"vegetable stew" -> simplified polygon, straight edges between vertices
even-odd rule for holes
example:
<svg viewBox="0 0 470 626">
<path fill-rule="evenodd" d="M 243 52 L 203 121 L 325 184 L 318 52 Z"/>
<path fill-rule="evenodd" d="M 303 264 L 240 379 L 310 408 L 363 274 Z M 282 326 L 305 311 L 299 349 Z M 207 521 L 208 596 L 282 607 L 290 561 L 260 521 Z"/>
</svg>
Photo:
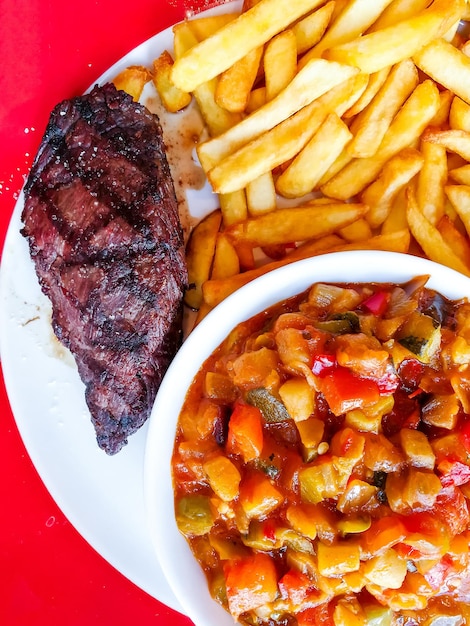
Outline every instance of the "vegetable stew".
<svg viewBox="0 0 470 626">
<path fill-rule="evenodd" d="M 264 626 L 362 626 L 470 624 L 470 304 L 465 300 L 453 302 L 427 287 L 427 277 L 418 277 L 404 284 L 314 284 L 309 290 L 274 306 L 237 326 L 202 366 L 189 389 L 179 419 L 172 461 L 176 521 L 205 573 L 212 596 L 242 624 Z"/>
</svg>

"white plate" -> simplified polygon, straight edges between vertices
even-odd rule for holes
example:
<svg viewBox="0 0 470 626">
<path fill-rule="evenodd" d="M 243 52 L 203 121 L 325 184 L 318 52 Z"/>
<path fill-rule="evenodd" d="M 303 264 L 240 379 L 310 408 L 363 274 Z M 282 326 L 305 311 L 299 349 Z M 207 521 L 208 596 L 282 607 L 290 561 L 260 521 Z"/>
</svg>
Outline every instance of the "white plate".
<svg viewBox="0 0 470 626">
<path fill-rule="evenodd" d="M 128 446 L 111 458 L 98 448 L 84 397 L 84 390 L 71 355 L 56 341 L 51 328 L 49 302 L 40 290 L 29 254 L 26 240 L 20 234 L 20 220 L 24 199 L 21 193 L 16 205 L 6 237 L 0 273 L 0 342 L 3 371 L 9 399 L 22 439 L 35 466 L 50 493 L 68 519 L 93 548 L 126 577 L 155 598 L 174 609 L 183 612 L 169 586 L 155 557 L 146 523 L 143 493 L 143 465 L 147 425 L 130 438 Z M 172 50 L 172 30 L 167 29 L 136 48 L 107 71 L 97 82 L 104 83 L 128 65 L 148 65 L 165 49 Z M 212 209 L 216 200 L 208 188 L 204 188 L 188 195 L 190 213 L 197 215 L 202 207 Z M 227 12 L 240 6 L 238 1 L 209 12 Z"/>
</svg>

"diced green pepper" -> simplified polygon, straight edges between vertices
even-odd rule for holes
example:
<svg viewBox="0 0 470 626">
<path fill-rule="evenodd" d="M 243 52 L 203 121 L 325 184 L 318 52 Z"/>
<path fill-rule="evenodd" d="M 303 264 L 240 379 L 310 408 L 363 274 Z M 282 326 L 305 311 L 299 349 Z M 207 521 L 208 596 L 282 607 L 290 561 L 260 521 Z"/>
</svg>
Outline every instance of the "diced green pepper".
<svg viewBox="0 0 470 626">
<path fill-rule="evenodd" d="M 246 401 L 257 408 L 262 412 L 264 418 L 267 423 L 277 423 L 286 421 L 291 419 L 285 405 L 280 400 L 276 398 L 265 388 L 256 388 L 248 391 L 246 395 Z"/>
<path fill-rule="evenodd" d="M 417 312 L 413 312 L 408 318 L 401 330 L 398 338 L 398 342 L 416 355 L 419 360 L 425 363 L 429 363 L 439 348 L 441 340 L 441 327 L 430 317 L 424 314 Z"/>
<path fill-rule="evenodd" d="M 208 533 L 212 526 L 214 521 L 214 517 L 211 510 L 209 497 L 202 495 L 196 494 L 181 497 L 176 504 L 176 519 L 178 527 L 183 534 L 187 536 L 199 536 Z"/>
<path fill-rule="evenodd" d="M 328 319 L 315 322 L 315 327 L 319 330 L 332 333 L 333 334 L 343 334 L 360 332 L 360 323 L 357 314 L 353 312 L 346 312 L 329 316 Z"/>
</svg>

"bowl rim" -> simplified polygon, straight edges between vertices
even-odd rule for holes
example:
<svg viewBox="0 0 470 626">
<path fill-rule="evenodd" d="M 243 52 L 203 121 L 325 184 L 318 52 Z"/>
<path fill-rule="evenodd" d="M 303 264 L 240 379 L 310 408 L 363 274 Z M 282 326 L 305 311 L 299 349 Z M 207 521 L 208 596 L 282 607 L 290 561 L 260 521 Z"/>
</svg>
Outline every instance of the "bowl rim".
<svg viewBox="0 0 470 626">
<path fill-rule="evenodd" d="M 155 553 L 169 584 L 183 609 L 196 626 L 230 626 L 234 624 L 233 617 L 211 598 L 205 576 L 193 555 L 186 540 L 178 530 L 173 512 L 174 503 L 171 470 L 171 459 L 177 422 L 187 389 L 202 364 L 236 325 L 282 300 L 302 292 L 316 282 L 351 283 L 402 283 L 416 276 L 429 275 L 428 286 L 450 299 L 458 300 L 470 295 L 470 278 L 450 268 L 425 258 L 403 253 L 371 250 L 355 250 L 329 253 L 297 261 L 268 272 L 240 288 L 215 307 L 190 333 L 170 365 L 158 392 L 149 420 L 144 459 L 144 498 L 147 520 Z M 197 359 L 191 358 L 191 354 L 197 354 Z M 179 393 L 182 386 L 185 393 Z"/>
</svg>

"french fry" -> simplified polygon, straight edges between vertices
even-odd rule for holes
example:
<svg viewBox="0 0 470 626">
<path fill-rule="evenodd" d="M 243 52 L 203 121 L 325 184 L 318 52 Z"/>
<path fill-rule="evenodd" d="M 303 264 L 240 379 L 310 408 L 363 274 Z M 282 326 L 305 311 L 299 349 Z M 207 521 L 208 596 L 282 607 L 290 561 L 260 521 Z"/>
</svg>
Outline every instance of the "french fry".
<svg viewBox="0 0 470 626">
<path fill-rule="evenodd" d="M 351 132 L 343 121 L 334 113 L 330 113 L 316 133 L 282 174 L 278 178 L 276 182 L 276 191 L 286 197 L 301 197 L 314 189 L 320 179 L 340 154 L 352 137 Z"/>
<path fill-rule="evenodd" d="M 189 307 L 195 310 L 199 309 L 203 300 L 202 293 L 202 286 L 204 282 L 208 280 L 211 270 L 217 238 L 222 219 L 221 212 L 218 210 L 209 214 L 196 225 L 192 231 L 187 245 L 186 254 L 186 258 L 188 270 L 188 282 L 189 286 L 185 293 L 184 300 Z"/>
<path fill-rule="evenodd" d="M 203 300 L 196 314 L 196 318 L 194 322 L 193 327 L 194 328 L 200 323 L 202 319 L 207 316 L 207 314 L 211 311 L 213 307 L 210 306 Z"/>
<path fill-rule="evenodd" d="M 267 272 L 289 264 L 295 261 L 326 253 L 362 249 L 392 251 L 404 253 L 408 252 L 410 241 L 410 234 L 408 228 L 401 231 L 373 237 L 366 242 L 348 243 L 336 235 L 329 235 L 317 240 L 313 240 L 300 246 L 281 260 L 268 263 L 250 271 L 239 274 L 224 280 L 210 280 L 204 283 L 203 288 L 204 301 L 211 307 L 215 306 L 232 293 L 244 285 Z"/>
<path fill-rule="evenodd" d="M 249 96 L 245 110 L 246 114 L 252 113 L 263 106 L 266 102 L 266 90 L 265 86 L 261 86 L 254 89 L 250 92 Z"/>
<path fill-rule="evenodd" d="M 174 113 L 183 109 L 190 104 L 192 98 L 191 94 L 182 91 L 175 87 L 170 77 L 173 60 L 169 52 L 165 50 L 153 63 L 153 72 L 152 79 L 163 105 L 167 111 Z"/>
<path fill-rule="evenodd" d="M 335 6 L 332 18 L 333 22 L 342 12 L 346 7 L 348 4 L 349 0 L 335 0 Z"/>
<path fill-rule="evenodd" d="M 470 132 L 463 130 L 438 130 L 440 129 L 428 128 L 423 135 L 423 140 L 432 143 L 436 143 L 443 147 L 448 151 L 453 152 L 457 154 L 467 161 L 470 161 Z"/>
<path fill-rule="evenodd" d="M 185 91 L 191 92 L 199 85 L 217 76 L 253 49 L 261 46 L 292 23 L 318 6 L 323 4 L 322 0 L 300 0 L 296 2 L 286 3 L 281 0 L 262 0 L 247 11 L 242 13 L 234 20 L 225 25 L 209 37 L 190 49 L 186 54 L 176 60 L 172 73 L 172 79 L 176 86 Z"/>
<path fill-rule="evenodd" d="M 188 26 L 199 42 L 212 35 L 237 17 L 237 13 L 224 13 L 222 14 L 191 19 L 186 22 Z"/>
<path fill-rule="evenodd" d="M 312 206 L 327 205 L 331 204 L 331 199 L 324 196 L 316 196 L 306 200 L 305 204 Z"/>
<path fill-rule="evenodd" d="M 430 7 L 415 15 L 394 25 L 365 35 L 348 42 L 331 47 L 324 52 L 324 58 L 358 67 L 362 72 L 369 73 L 377 72 L 384 67 L 388 67 L 414 55 L 433 40 L 443 36 L 454 24 L 460 20 L 465 8 L 465 0 L 435 0 Z M 415 59 L 416 65 L 421 66 Z"/>
<path fill-rule="evenodd" d="M 276 261 L 270 262 L 254 269 L 235 275 L 226 279 L 211 279 L 205 282 L 203 286 L 203 294 L 204 300 L 210 307 L 214 307 L 229 295 L 244 285 L 258 277 L 263 275 L 269 271 L 286 265 L 294 261 L 299 260 L 322 253 L 344 244 L 344 240 L 336 235 L 330 235 L 300 247 L 280 260 Z"/>
<path fill-rule="evenodd" d="M 379 234 L 372 237 L 366 241 L 358 241 L 336 246 L 327 251 L 331 252 L 353 250 L 378 250 L 405 253 L 409 252 L 410 240 L 410 232 L 407 228 L 387 234 Z"/>
<path fill-rule="evenodd" d="M 211 136 L 215 137 L 222 134 L 239 122 L 241 118 L 239 113 L 230 111 L 220 106 L 216 101 L 217 79 L 213 79 L 198 86 L 193 93 L 202 117 Z"/>
<path fill-rule="evenodd" d="M 174 59 L 177 60 L 185 55 L 187 51 L 196 45 L 199 41 L 196 35 L 190 25 L 189 21 L 185 21 L 177 24 L 173 27 L 173 31 L 174 37 L 173 36 Z M 172 76 L 171 78 L 174 85 L 174 82 Z"/>
<path fill-rule="evenodd" d="M 393 67 L 384 83 L 367 108 L 357 115 L 350 127 L 354 137 L 347 149 L 348 153 L 354 157 L 362 158 L 374 155 L 380 144 L 395 115 L 418 84 L 418 73 L 414 64 L 411 60 L 407 59 Z"/>
<path fill-rule="evenodd" d="M 420 137 L 430 120 L 434 116 L 440 105 L 439 93 L 435 84 L 428 79 L 418 85 L 396 116 L 387 131 L 381 145 L 373 157 L 361 159 L 354 159 L 320 189 L 326 195 L 333 198 L 344 200 L 358 194 L 377 177 L 382 168 L 388 160 L 403 149 L 409 146 Z"/>
<path fill-rule="evenodd" d="M 447 156 L 445 147 L 423 140 L 421 143 L 421 150 L 424 160 L 423 165 L 419 173 L 416 192 L 418 205 L 426 218 L 436 226 L 445 211 L 445 196 L 444 187 L 447 182 Z"/>
<path fill-rule="evenodd" d="M 148 69 L 142 66 L 130 66 L 121 71 L 112 81 L 117 90 L 122 90 L 129 94 L 137 102 L 140 98 L 145 84 L 151 80 L 151 75 Z"/>
<path fill-rule="evenodd" d="M 318 188 L 320 189 L 331 179 L 350 163 L 353 161 L 353 158 L 346 149 L 345 149 L 328 169 L 322 177 L 318 183 Z"/>
<path fill-rule="evenodd" d="M 470 267 L 470 243 L 468 237 L 462 234 L 450 217 L 447 215 L 443 215 L 439 221 L 437 227 L 443 238 L 452 248 L 455 253 L 463 262 L 468 267 Z"/>
<path fill-rule="evenodd" d="M 409 186 L 406 193 L 407 205 L 406 213 L 410 230 L 413 236 L 429 259 L 447 266 L 470 277 L 470 270 L 453 250 L 451 245 L 446 242 L 437 228 L 429 222 L 420 210 L 418 206 L 413 188 Z"/>
<path fill-rule="evenodd" d="M 227 227 L 233 224 L 244 220 L 248 217 L 248 213 L 245 190 L 243 189 L 227 194 L 219 194 L 219 201 L 223 219 L 224 226 Z"/>
<path fill-rule="evenodd" d="M 235 275 L 240 272 L 240 266 L 238 254 L 229 240 L 223 233 L 219 233 L 217 236 L 211 274 L 211 279 L 224 279 Z"/>
<path fill-rule="evenodd" d="M 445 192 L 452 205 L 455 209 L 463 224 L 468 235 L 470 235 L 470 186 L 466 185 L 446 185 Z"/>
<path fill-rule="evenodd" d="M 459 32 L 460 20 L 456 21 L 450 28 L 442 37 L 446 41 L 452 44 L 452 45 L 456 45 L 461 39 L 461 33 Z"/>
<path fill-rule="evenodd" d="M 414 54 L 413 59 L 418 67 L 437 82 L 449 89 L 467 103 L 470 103 L 470 58 L 465 54 L 450 43 L 442 39 L 435 39 Z"/>
<path fill-rule="evenodd" d="M 318 119 L 320 113 L 310 107 L 306 107 L 299 112 L 264 134 L 244 146 L 207 172 L 208 179 L 214 191 L 218 193 L 227 194 L 244 188 L 251 182 L 289 160 L 299 152 L 306 144 L 317 126 L 308 123 L 315 114 Z M 317 124 L 321 124 L 321 118 Z"/>
<path fill-rule="evenodd" d="M 390 26 L 394 25 L 415 15 L 428 7 L 430 3 L 429 0 L 393 0 L 384 10 L 377 20 L 371 27 L 368 32 L 373 32 L 384 29 Z"/>
<path fill-rule="evenodd" d="M 309 63 L 276 98 L 270 101 L 237 124 L 221 136 L 201 144 L 198 148 L 199 159 L 206 172 L 216 165 L 223 159 L 244 145 L 262 135 L 311 103 L 337 85 L 358 73 L 356 69 L 348 66 L 330 63 L 321 59 L 316 59 Z"/>
<path fill-rule="evenodd" d="M 260 47 L 252 50 L 220 75 L 215 94 L 215 100 L 218 105 L 227 110 L 233 112 L 241 112 L 245 110 L 254 83 L 257 75 L 264 48 Z"/>
<path fill-rule="evenodd" d="M 444 127 L 448 125 L 448 122 L 450 109 L 454 95 L 450 90 L 441 90 L 439 94 L 440 98 L 440 105 L 434 117 L 430 122 L 430 126 L 440 127 Z"/>
<path fill-rule="evenodd" d="M 253 8 L 254 6 L 260 2 L 260 0 L 243 0 L 242 11 L 243 12 L 245 12 Z"/>
<path fill-rule="evenodd" d="M 297 55 L 299 56 L 314 46 L 321 39 L 329 24 L 335 8 L 335 1 L 331 0 L 322 7 L 314 11 L 293 25 L 292 29 L 296 38 L 297 46 Z"/>
<path fill-rule="evenodd" d="M 369 224 L 365 218 L 359 218 L 359 219 L 347 226 L 342 228 L 338 230 L 339 235 L 349 242 L 364 242 L 368 240 L 372 237 L 372 232 L 371 228 Z"/>
<path fill-rule="evenodd" d="M 264 61 L 264 71 L 266 91 L 266 101 L 272 100 L 276 96 L 291 83 L 297 72 L 297 41 L 294 33 L 291 29 L 287 29 L 276 36 L 269 42 L 265 45 Z"/>
<path fill-rule="evenodd" d="M 372 228 L 380 226 L 387 218 L 399 193 L 419 171 L 423 163 L 423 156 L 416 150 L 408 148 L 400 152 L 389 160 L 384 166 L 379 176 L 365 189 L 360 198 L 362 202 L 370 207 L 365 217 Z"/>
<path fill-rule="evenodd" d="M 455 208 L 452 204 L 447 198 L 445 215 L 446 215 L 451 219 L 455 226 L 461 233 L 466 235 L 466 231 L 465 227 L 462 222 L 462 221 Z"/>
<path fill-rule="evenodd" d="M 221 193 L 226 193 L 244 188 L 247 184 L 261 175 L 290 160 L 303 148 L 316 130 L 324 120 L 330 111 L 335 111 L 340 117 L 346 107 L 350 106 L 361 93 L 368 78 L 364 75 L 355 75 L 351 80 L 345 81 L 336 88 L 329 91 L 324 95 L 277 126 L 241 148 L 236 152 L 225 159 L 218 165 L 209 171 L 207 175 L 214 191 Z"/>
<path fill-rule="evenodd" d="M 281 208 L 269 214 L 246 220 L 232 226 L 225 231 L 228 237 L 235 242 L 247 242 L 254 246 L 263 246 L 282 243 L 289 243 L 322 237 L 350 224 L 364 215 L 368 207 L 359 203 L 334 203 L 320 206 L 304 205 L 299 207 Z"/>
<path fill-rule="evenodd" d="M 344 115 L 345 118 L 352 118 L 366 108 L 380 89 L 386 80 L 391 69 L 389 66 L 370 75 L 367 86 L 364 92 L 358 100 Z"/>
<path fill-rule="evenodd" d="M 255 268 L 256 265 L 255 260 L 253 246 L 248 242 L 243 241 L 241 242 L 237 242 L 234 246 L 238 256 L 239 260 L 240 268 L 242 272 L 249 271 Z"/>
<path fill-rule="evenodd" d="M 194 90 L 194 96 L 203 119 L 211 135 L 214 136 L 221 134 L 240 120 L 240 114 L 228 111 L 217 104 L 216 99 L 217 80 L 213 79 L 202 84 Z M 173 30 L 174 34 L 174 51 L 176 60 L 184 56 L 188 50 L 192 49 L 199 41 L 190 26 L 190 22 L 186 21 L 174 26 Z"/>
<path fill-rule="evenodd" d="M 458 183 L 464 185 L 470 185 L 470 164 L 453 169 L 449 169 L 449 178 Z"/>
<path fill-rule="evenodd" d="M 385 220 L 381 226 L 380 232 L 384 235 L 402 231 L 403 230 L 408 228 L 408 223 L 406 215 L 406 195 L 405 197 L 406 186 L 399 191 L 392 204 L 392 206 Z"/>
<path fill-rule="evenodd" d="M 449 114 L 449 124 L 451 129 L 458 130 L 464 130 L 470 133 L 470 105 L 457 96 L 454 96 L 452 102 Z"/>
<path fill-rule="evenodd" d="M 325 35 L 317 45 L 313 47 L 307 56 L 309 58 L 320 57 L 326 49 L 350 41 L 361 35 L 375 22 L 386 7 L 390 4 L 391 0 L 351 0 L 345 7 L 329 27 Z"/>
<path fill-rule="evenodd" d="M 276 192 L 274 184 L 273 177 L 271 172 L 267 172 L 249 183 L 246 188 L 246 196 L 249 215 L 256 216 L 273 211 L 276 207 Z"/>
</svg>

